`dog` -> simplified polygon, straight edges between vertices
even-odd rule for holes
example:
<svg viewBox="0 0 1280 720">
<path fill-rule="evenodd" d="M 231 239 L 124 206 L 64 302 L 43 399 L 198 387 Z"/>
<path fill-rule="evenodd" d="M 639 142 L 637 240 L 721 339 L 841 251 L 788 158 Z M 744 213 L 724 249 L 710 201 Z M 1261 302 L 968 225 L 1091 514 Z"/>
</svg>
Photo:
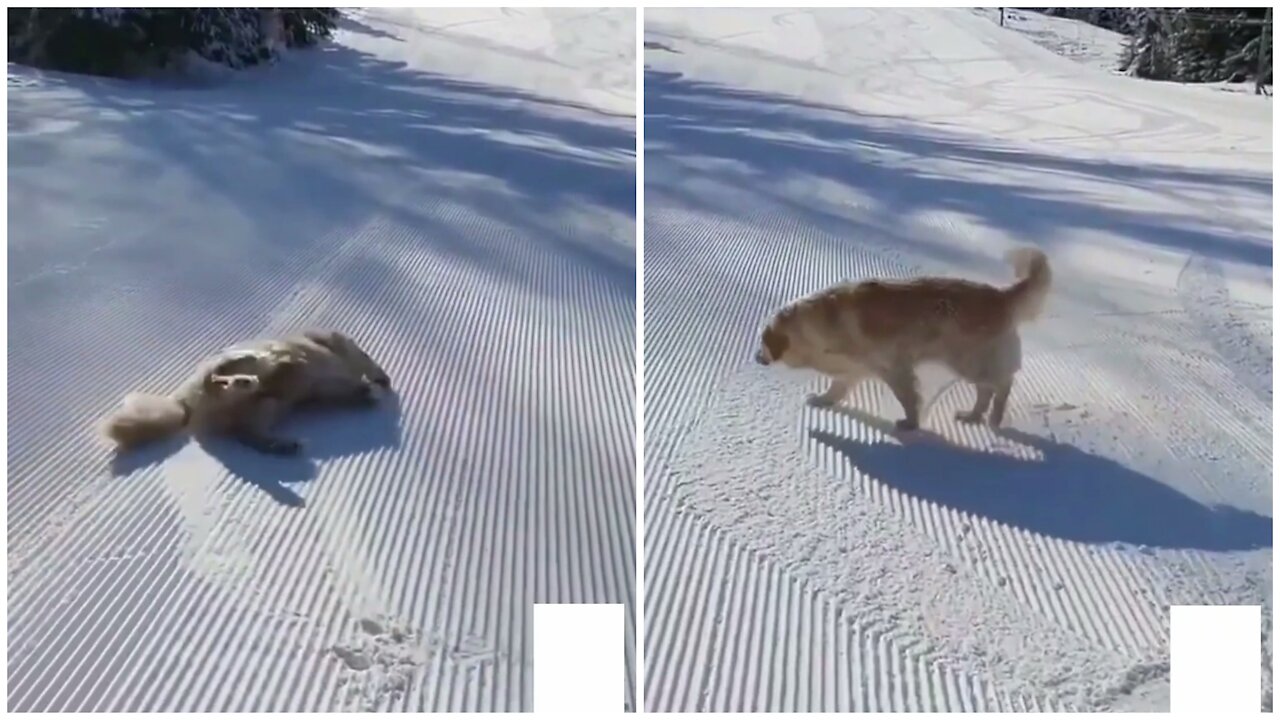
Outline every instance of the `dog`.
<svg viewBox="0 0 1280 720">
<path fill-rule="evenodd" d="M 185 432 L 195 435 L 226 435 L 262 453 L 286 455 L 298 453 L 301 446 L 297 440 L 276 436 L 272 430 L 290 409 L 310 404 L 371 405 L 378 401 L 374 385 L 389 391 L 391 382 L 386 372 L 346 334 L 331 330 L 308 330 L 292 336 L 261 339 L 223 349 L 197 365 L 191 376 L 168 397 L 135 392 L 125 396 L 122 406 L 102 421 L 101 432 L 122 451 Z"/>
<path fill-rule="evenodd" d="M 1021 368 L 1021 342 L 1017 327 L 1040 316 L 1052 283 L 1052 272 L 1046 255 L 1036 248 L 1017 248 L 1005 257 L 1013 265 L 1017 281 L 1003 288 L 961 279 L 929 277 L 900 281 L 874 280 L 838 284 L 795 300 L 779 310 L 765 323 L 755 361 L 817 371 L 831 379 L 827 391 L 809 398 L 811 404 L 822 407 L 840 403 L 861 380 L 877 376 L 887 384 L 903 408 L 905 417 L 895 425 L 900 431 L 918 429 L 921 400 L 915 368 L 923 362 L 941 362 L 978 389 L 973 409 L 956 413 L 957 421 L 978 424 L 986 417 L 991 428 L 1002 425 L 1014 377 Z"/>
</svg>

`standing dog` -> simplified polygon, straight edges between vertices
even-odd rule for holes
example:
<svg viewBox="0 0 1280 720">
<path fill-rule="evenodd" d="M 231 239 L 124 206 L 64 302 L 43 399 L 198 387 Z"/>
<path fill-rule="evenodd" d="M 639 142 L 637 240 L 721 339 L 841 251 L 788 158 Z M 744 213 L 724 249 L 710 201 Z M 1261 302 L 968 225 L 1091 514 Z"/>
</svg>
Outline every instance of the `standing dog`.
<svg viewBox="0 0 1280 720">
<path fill-rule="evenodd" d="M 217 434 L 230 436 L 259 451 L 274 454 L 295 454 L 300 448 L 298 441 L 274 436 L 273 428 L 289 409 L 309 403 L 369 405 L 377 401 L 373 385 L 390 388 L 389 376 L 351 338 L 337 331 L 311 330 L 281 339 L 263 339 L 225 349 L 200 364 L 193 373 L 172 395 L 161 396 L 138 393 L 127 395 L 121 407 L 104 421 L 101 431 L 122 451 L 186 431 L 196 434 Z"/>
<path fill-rule="evenodd" d="M 795 368 L 816 370 L 832 380 L 827 392 L 809 398 L 814 405 L 827 406 L 840 402 L 854 385 L 868 376 L 884 379 L 904 409 L 905 417 L 896 424 L 901 431 L 918 428 L 921 399 L 915 367 L 926 361 L 942 362 L 978 389 L 973 409 L 956 414 L 958 421 L 980 423 L 990 408 L 989 424 L 996 428 L 1002 423 L 1014 377 L 1021 367 L 1021 346 L 1017 326 L 1040 315 L 1053 277 L 1046 256 L 1039 249 L 1019 248 L 1006 256 L 1017 274 L 1017 282 L 1004 289 L 960 279 L 930 277 L 903 281 L 874 280 L 839 284 L 804 297 L 785 306 L 772 317 L 764 328 L 756 360 L 765 365 L 776 363 Z"/>
</svg>

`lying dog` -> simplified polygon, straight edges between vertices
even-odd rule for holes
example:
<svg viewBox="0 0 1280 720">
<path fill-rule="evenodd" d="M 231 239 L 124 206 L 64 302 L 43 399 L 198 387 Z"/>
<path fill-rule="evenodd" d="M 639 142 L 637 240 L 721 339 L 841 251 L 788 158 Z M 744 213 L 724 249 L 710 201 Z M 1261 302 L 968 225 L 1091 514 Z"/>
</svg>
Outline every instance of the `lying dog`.
<svg viewBox="0 0 1280 720">
<path fill-rule="evenodd" d="M 263 453 L 294 454 L 301 448 L 298 441 L 275 436 L 272 429 L 288 410 L 308 403 L 365 405 L 376 403 L 375 384 L 389 390 L 389 376 L 352 339 L 336 331 L 312 330 L 280 339 L 265 339 L 227 348 L 199 364 L 191 377 L 169 396 L 132 393 L 125 398 L 121 407 L 104 421 L 101 431 L 122 451 L 186 431 L 195 434 L 228 435 Z"/>
<path fill-rule="evenodd" d="M 874 280 L 839 284 L 804 297 L 785 306 L 772 317 L 764 328 L 756 360 L 763 365 L 778 363 L 792 368 L 816 370 L 832 380 L 826 392 L 809 399 L 818 406 L 837 404 L 863 378 L 878 377 L 886 382 L 904 409 L 905 417 L 896 426 L 905 431 L 919 426 L 920 403 L 916 367 L 922 362 L 942 362 L 978 389 L 973 409 L 956 414 L 958 421 L 980 423 L 990 410 L 989 425 L 996 427 L 1002 424 L 1014 377 L 1021 367 L 1021 348 L 1018 326 L 1039 316 L 1051 284 L 1051 270 L 1043 251 L 1022 247 L 1007 255 L 1019 279 L 1006 289 L 959 279 L 929 277 L 903 281 Z"/>
</svg>

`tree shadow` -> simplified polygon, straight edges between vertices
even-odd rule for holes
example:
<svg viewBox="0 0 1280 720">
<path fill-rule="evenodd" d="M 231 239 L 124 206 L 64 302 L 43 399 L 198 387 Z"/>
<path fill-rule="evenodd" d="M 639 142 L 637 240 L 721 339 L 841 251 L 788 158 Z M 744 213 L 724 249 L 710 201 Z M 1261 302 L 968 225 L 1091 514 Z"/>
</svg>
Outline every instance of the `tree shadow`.
<svg viewBox="0 0 1280 720">
<path fill-rule="evenodd" d="M 476 356 L 492 356 L 505 339 L 494 335 L 467 336 L 464 350 L 432 339 L 431 328 L 450 324 L 455 311 L 441 296 L 483 286 L 486 304 L 543 321 L 542 297 L 581 320 L 599 317 L 612 326 L 630 326 L 635 310 L 635 118 L 609 117 L 554 98 L 420 71 L 332 42 L 322 47 L 290 53 L 277 65 L 244 71 L 217 88 L 187 88 L 41 72 L 38 90 L 17 97 L 9 117 L 44 119 L 54 107 L 72 117 L 94 114 L 85 136 L 103 139 L 102 153 L 90 158 L 68 148 L 67 156 L 99 173 L 89 198 L 44 182 L 51 152 L 65 164 L 57 142 L 11 142 L 11 192 L 23 196 L 10 218 L 12 227 L 48 227 L 58 206 L 102 207 L 102 225 L 115 226 L 114 214 L 146 220 L 128 232 L 117 231 L 84 262 L 94 267 L 92 282 L 78 284 L 71 306 L 88 311 L 68 316 L 54 284 L 23 296 L 25 312 L 11 320 L 20 366 L 33 369 L 17 400 L 63 391 L 49 373 L 34 370 L 50 358 L 77 354 L 76 367 L 88 378 L 125 366 L 141 378 L 168 371 L 157 353 L 138 353 L 155 327 L 170 326 L 174 344 L 233 342 L 268 325 L 293 284 L 305 281 L 325 302 L 297 322 L 314 321 L 341 298 L 394 332 L 419 339 L 419 363 L 474 369 Z M 37 242 L 9 252 L 18 277 L 62 278 L 47 271 L 69 265 L 65 247 Z M 106 295 L 125 298 L 108 327 L 88 326 Z M 194 202 L 194 216 L 168 192 L 148 193 L 160 180 Z M 38 430 L 46 438 L 74 430 L 64 418 Z M 100 336 L 112 342 L 87 343 L 84 338 Z M 331 320 L 348 327 L 351 316 Z"/>
<path fill-rule="evenodd" d="M 119 138 L 137 147 L 122 169 L 142 182 L 179 168 L 198 179 L 201 190 L 230 204 L 255 229 L 250 238 L 226 238 L 226 242 L 251 247 L 254 242 L 282 251 L 300 252 L 315 248 L 334 227 L 357 226 L 371 217 L 384 217 L 415 231 L 423 249 L 449 256 L 512 283 L 550 294 L 575 293 L 573 288 L 548 287 L 539 267 L 507 257 L 513 244 L 561 256 L 582 268 L 585 279 L 605 282 L 634 298 L 634 244 L 607 237 L 568 232 L 559 215 L 589 208 L 635 217 L 635 118 L 606 117 L 574 103 L 417 70 L 331 41 L 320 47 L 290 54 L 280 64 L 244 72 L 215 89 L 161 87 L 148 83 L 48 74 L 43 81 L 75 88 L 103 108 Z M 475 229 L 438 210 L 443 201 L 520 232 L 519 243 L 478 243 Z M 212 287 L 226 278 L 209 278 Z"/>
<path fill-rule="evenodd" d="M 923 211 L 940 210 L 962 213 L 1015 236 L 1050 243 L 1063 228 L 1118 234 L 1140 243 L 1263 267 L 1271 267 L 1271 247 L 1259 230 L 1251 237 L 1198 216 L 1129 210 L 1100 202 L 1093 187 L 1076 192 L 1057 183 L 1044 187 L 1024 180 L 1029 173 L 1066 177 L 1073 183 L 1122 183 L 1142 193 L 1163 194 L 1183 206 L 1187 194 L 1233 189 L 1254 202 L 1270 204 L 1272 177 L 1232 171 L 1052 155 L 899 118 L 872 115 L 791 98 L 690 80 L 681 74 L 645 69 L 646 161 L 667 160 L 679 167 L 693 158 L 732 161 L 737 170 L 725 181 L 775 197 L 778 182 L 796 176 L 809 176 L 835 182 L 858 191 L 874 203 L 872 210 L 887 213 L 898 219 Z"/>
<path fill-rule="evenodd" d="M 813 428 L 808 436 L 842 454 L 852 466 L 885 485 L 916 498 L 1042 535 L 1075 542 L 1095 544 L 1119 543 L 1156 548 L 1228 552 L 1272 547 L 1272 518 L 1229 506 L 1207 506 L 1156 479 L 1076 447 L 1012 429 L 998 430 L 1000 437 L 1035 450 L 1042 456 L 1039 460 L 1026 460 L 959 446 L 928 430 L 899 433 L 891 422 L 854 409 L 841 409 L 842 413 L 902 442 L 865 443 Z"/>
</svg>

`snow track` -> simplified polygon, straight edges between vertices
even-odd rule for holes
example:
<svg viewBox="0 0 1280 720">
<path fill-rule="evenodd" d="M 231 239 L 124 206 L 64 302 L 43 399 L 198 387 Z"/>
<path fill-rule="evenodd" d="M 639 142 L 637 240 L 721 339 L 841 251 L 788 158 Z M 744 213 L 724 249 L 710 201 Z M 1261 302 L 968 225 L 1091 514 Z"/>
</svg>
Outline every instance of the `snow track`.
<svg viewBox="0 0 1280 720">
<path fill-rule="evenodd" d="M 1168 604 L 1270 604 L 1271 550 L 1270 240 L 1270 104 L 1109 76 L 1054 55 L 968 11 L 887 10 L 771 11 L 650 10 L 646 62 L 646 436 L 646 699 L 655 711 L 1160 710 L 1168 701 Z M 820 381 L 759 368 L 751 360 L 764 317 L 789 298 L 841 279 L 938 273 L 1006 283 L 1005 248 L 1040 244 L 1055 264 L 1055 288 L 1045 317 L 1024 329 L 1024 368 L 1014 389 L 1008 433 L 961 426 L 950 418 L 972 399 L 972 390 L 937 371 L 924 374 L 925 432 L 907 439 L 889 430 L 901 410 L 885 387 L 867 383 L 842 408 L 819 411 L 802 402 Z M 1270 664 L 1262 694 L 1270 705 Z"/>
<path fill-rule="evenodd" d="M 439 51 L 431 16 L 368 13 L 349 22 L 332 45 L 220 87 L 176 90 L 10 69 L 10 123 L 46 129 L 10 141 L 9 708 L 28 711 L 523 710 L 532 702 L 531 606 L 535 602 L 631 602 L 634 573 L 634 121 L 615 112 L 592 85 L 617 67 L 597 67 L 577 85 L 570 61 L 608 33 L 623 48 L 635 37 L 631 10 L 543 16 L 548 36 L 517 62 L 486 45 L 452 37 Z M 173 443 L 116 464 L 93 437 L 93 424 L 128 391 L 172 389 L 202 355 L 234 341 L 311 325 L 330 326 L 352 333 L 391 374 L 395 396 L 377 410 L 314 414 L 288 424 L 305 445 L 297 459 L 265 458 L 227 443 Z M 513 22 L 495 11 L 478 11 L 500 45 Z M 561 83 L 564 96 L 550 99 L 519 88 L 546 84 L 541 72 Z M 472 62 L 478 74 L 459 77 L 425 71 Z"/>
</svg>

